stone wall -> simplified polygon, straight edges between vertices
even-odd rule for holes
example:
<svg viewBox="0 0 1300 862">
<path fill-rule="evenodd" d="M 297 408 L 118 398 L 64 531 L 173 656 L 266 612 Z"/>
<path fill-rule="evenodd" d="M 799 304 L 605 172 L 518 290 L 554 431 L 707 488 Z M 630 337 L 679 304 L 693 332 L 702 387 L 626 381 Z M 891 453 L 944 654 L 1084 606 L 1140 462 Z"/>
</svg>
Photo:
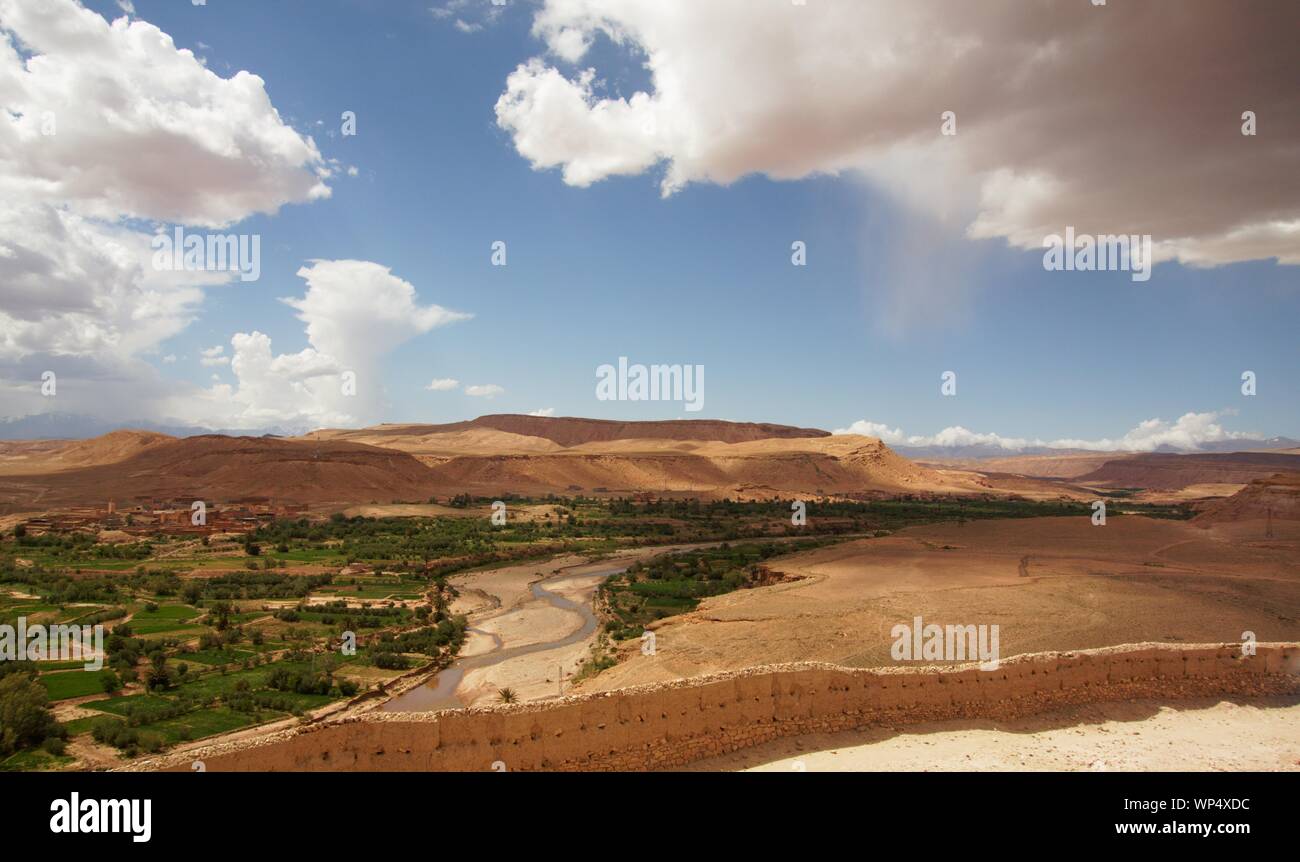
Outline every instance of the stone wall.
<svg viewBox="0 0 1300 862">
<path fill-rule="evenodd" d="M 1184 646 L 1144 644 L 1072 652 L 1025 655 L 1003 661 L 997 671 L 982 671 L 976 666 L 857 669 L 817 663 L 770 666 L 665 684 L 532 703 L 418 714 L 372 713 L 280 732 L 252 741 L 224 744 L 137 762 L 130 770 L 187 770 L 200 759 L 208 771 L 475 771 L 504 766 L 507 770 L 639 770 L 669 768 L 787 736 L 952 719 L 1011 719 L 1073 704 L 1141 698 L 1176 700 L 1186 698 L 1300 693 L 1300 644 L 1258 644 L 1255 656 L 1242 656 L 1240 644 Z"/>
</svg>

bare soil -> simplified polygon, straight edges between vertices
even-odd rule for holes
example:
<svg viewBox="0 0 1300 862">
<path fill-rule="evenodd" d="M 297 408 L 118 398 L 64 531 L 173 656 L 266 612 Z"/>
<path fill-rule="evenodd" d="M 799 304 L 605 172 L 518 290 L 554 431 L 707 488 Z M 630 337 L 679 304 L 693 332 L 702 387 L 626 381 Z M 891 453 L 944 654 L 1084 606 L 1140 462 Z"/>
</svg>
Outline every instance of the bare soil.
<svg viewBox="0 0 1300 862">
<path fill-rule="evenodd" d="M 1300 697 L 1227 700 L 1186 701 L 1173 706 L 1147 701 L 1090 704 L 1010 722 L 970 721 L 912 725 L 904 733 L 885 728 L 860 732 L 813 735 L 783 740 L 693 764 L 686 771 L 1126 771 L 1300 771 Z"/>
<path fill-rule="evenodd" d="M 1265 538 L 1265 522 L 1252 521 L 1203 527 L 1189 522 L 1121 515 L 1095 527 L 1087 517 L 984 521 L 915 527 L 885 538 L 856 540 L 775 561 L 768 565 L 800 580 L 706 599 L 696 611 L 656 622 L 656 653 L 642 656 L 635 642 L 625 649 L 622 663 L 582 683 L 582 690 L 608 690 L 772 663 L 813 660 L 863 667 L 892 665 L 893 628 L 921 616 L 925 625 L 999 625 L 1001 655 L 1088 648 L 1135 642 L 1238 642 L 1248 630 L 1260 641 L 1300 640 L 1300 521 L 1273 522 L 1274 538 Z"/>
</svg>

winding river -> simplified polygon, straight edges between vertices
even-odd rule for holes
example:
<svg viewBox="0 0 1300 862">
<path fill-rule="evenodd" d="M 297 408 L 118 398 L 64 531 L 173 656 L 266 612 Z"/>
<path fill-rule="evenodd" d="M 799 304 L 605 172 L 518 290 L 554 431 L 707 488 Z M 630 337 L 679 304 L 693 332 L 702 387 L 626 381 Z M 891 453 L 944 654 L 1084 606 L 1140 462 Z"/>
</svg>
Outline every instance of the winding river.
<svg viewBox="0 0 1300 862">
<path fill-rule="evenodd" d="M 579 643 L 592 635 L 597 627 L 597 619 L 588 603 L 576 602 L 548 590 L 545 585 L 549 582 L 574 577 L 571 572 L 563 571 L 532 583 L 529 588 L 534 597 L 556 608 L 576 613 L 582 620 L 581 626 L 569 634 L 557 639 L 511 647 L 506 645 L 498 635 L 471 627 L 469 631 L 494 639 L 494 646 L 489 651 L 458 659 L 426 683 L 394 697 L 379 707 L 385 712 L 422 712 L 465 707 L 456 693 L 467 671 L 487 667 L 525 655 L 552 650 Z M 627 571 L 627 564 L 582 574 L 601 579 Z"/>
</svg>

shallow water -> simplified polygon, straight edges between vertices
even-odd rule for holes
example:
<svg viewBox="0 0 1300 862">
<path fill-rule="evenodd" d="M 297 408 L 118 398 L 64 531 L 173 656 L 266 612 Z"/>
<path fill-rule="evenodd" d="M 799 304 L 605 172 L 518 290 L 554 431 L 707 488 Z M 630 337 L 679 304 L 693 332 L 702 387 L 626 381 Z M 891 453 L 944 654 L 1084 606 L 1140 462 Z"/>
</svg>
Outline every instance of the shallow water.
<svg viewBox="0 0 1300 862">
<path fill-rule="evenodd" d="M 466 706 L 455 693 L 467 670 L 491 666 L 510 659 L 537 652 L 542 652 L 575 644 L 587 638 L 595 631 L 597 620 L 588 604 L 572 601 L 546 589 L 544 585 L 549 582 L 574 577 L 574 573 L 562 572 L 533 583 L 530 587 L 533 596 L 557 608 L 578 613 L 584 619 L 581 627 L 562 638 L 507 648 L 498 636 L 473 628 L 469 630 L 495 638 L 496 646 L 490 651 L 457 660 L 426 683 L 386 702 L 380 709 L 390 712 L 420 712 L 459 708 Z M 586 573 L 580 576 L 608 577 L 626 571 L 627 565 Z"/>
</svg>

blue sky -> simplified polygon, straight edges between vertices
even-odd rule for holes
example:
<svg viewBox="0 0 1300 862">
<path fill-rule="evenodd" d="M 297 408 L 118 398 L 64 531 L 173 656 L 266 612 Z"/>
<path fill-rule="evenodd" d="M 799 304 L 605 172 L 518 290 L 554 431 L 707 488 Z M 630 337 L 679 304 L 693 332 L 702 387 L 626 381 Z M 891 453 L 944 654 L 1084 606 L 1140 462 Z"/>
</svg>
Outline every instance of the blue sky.
<svg viewBox="0 0 1300 862">
<path fill-rule="evenodd" d="M 961 224 L 940 225 L 867 177 L 819 172 L 787 181 L 754 172 L 732 183 L 693 182 L 666 198 L 661 195 L 664 165 L 575 188 L 555 169 L 535 170 L 493 112 L 509 74 L 547 47 L 531 32 L 536 6 L 515 3 L 477 32 L 464 33 L 424 2 L 340 0 L 211 0 L 205 7 L 165 0 L 134 0 L 135 17 L 155 24 L 224 78 L 243 68 L 260 76 L 283 121 L 358 175 L 334 174 L 329 199 L 283 205 L 275 215 L 254 214 L 230 229 L 262 236 L 262 276 L 207 289 L 192 322 L 144 356 L 164 380 L 199 387 L 234 382 L 230 366 L 202 367 L 201 351 L 254 329 L 270 336 L 276 353 L 294 353 L 310 346 L 302 320 L 280 299 L 304 294 L 298 269 L 312 259 L 374 261 L 415 287 L 419 301 L 474 316 L 412 337 L 382 357 L 382 413 L 367 420 L 443 423 L 484 413 L 553 410 L 553 414 L 632 419 L 709 417 L 840 428 L 863 419 L 927 436 L 949 426 L 1043 440 L 1117 438 L 1144 420 L 1213 412 L 1227 429 L 1300 437 L 1299 269 L 1267 260 L 1199 268 L 1161 262 L 1145 284 L 1124 273 L 1046 272 L 1040 251 L 1012 247 L 1005 238 L 967 239 Z M 600 402 L 594 396 L 595 368 L 624 355 L 638 362 L 704 365 L 705 409 L 689 416 L 673 402 Z M 580 64 L 560 68 L 596 67 L 612 98 L 652 86 L 639 51 L 599 38 Z M 502 386 L 505 394 L 489 399 L 424 388 L 435 377 Z M 1242 396 L 1240 374 L 1248 368 L 1258 375 L 1258 395 Z M 490 245 L 505 240 L 509 266 L 490 266 Z M 356 136 L 334 135 L 348 109 L 358 115 Z M 940 374 L 958 373 L 957 397 L 940 396 Z M 807 243 L 808 266 L 791 266 L 791 241 Z M 114 2 L 87 2 L 110 19 L 122 14 Z M 1188 186 L 1184 207 L 1214 207 Z"/>
</svg>

